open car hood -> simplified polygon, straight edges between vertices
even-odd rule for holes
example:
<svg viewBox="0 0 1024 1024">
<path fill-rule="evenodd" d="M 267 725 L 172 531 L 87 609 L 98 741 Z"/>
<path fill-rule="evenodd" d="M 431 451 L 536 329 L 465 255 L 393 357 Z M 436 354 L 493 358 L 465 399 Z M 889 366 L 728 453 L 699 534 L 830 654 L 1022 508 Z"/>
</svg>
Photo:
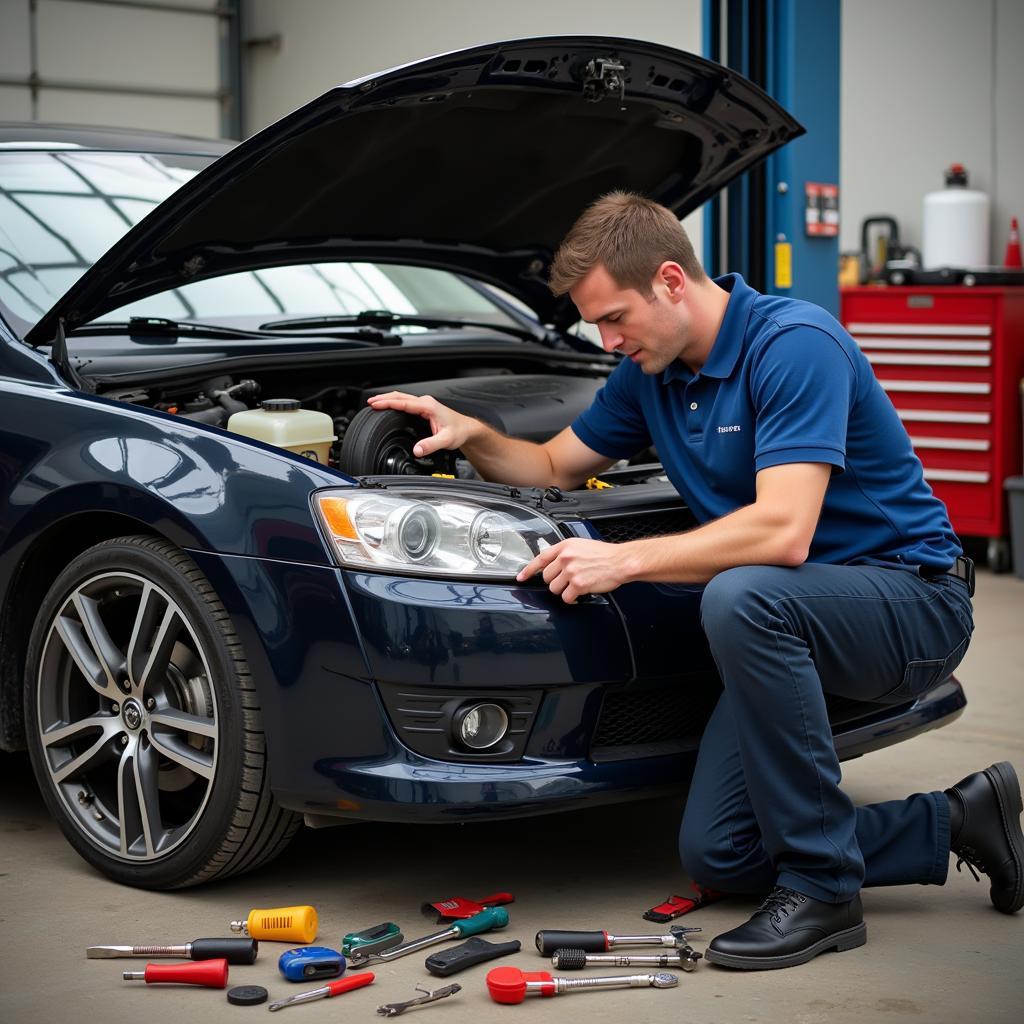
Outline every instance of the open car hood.
<svg viewBox="0 0 1024 1024">
<path fill-rule="evenodd" d="M 578 316 L 569 298 L 552 298 L 545 280 L 557 244 L 586 205 L 608 190 L 624 189 L 648 195 L 683 217 L 804 129 L 759 88 L 728 68 L 666 46 L 622 39 L 572 35 L 501 42 L 435 56 L 333 88 L 230 150 L 161 203 L 92 266 L 26 336 L 32 344 L 49 344 L 62 317 L 69 330 L 130 302 L 177 286 L 233 272 L 337 259 L 420 264 L 464 273 L 492 282 L 527 303 L 544 322 L 566 326 Z"/>
</svg>

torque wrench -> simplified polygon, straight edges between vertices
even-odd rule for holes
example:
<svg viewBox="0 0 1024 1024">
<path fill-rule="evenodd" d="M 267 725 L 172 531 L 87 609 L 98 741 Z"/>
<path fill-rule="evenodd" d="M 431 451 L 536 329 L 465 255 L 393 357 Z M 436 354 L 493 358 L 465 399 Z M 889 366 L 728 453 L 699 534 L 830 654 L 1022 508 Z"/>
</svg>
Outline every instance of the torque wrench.
<svg viewBox="0 0 1024 1024">
<path fill-rule="evenodd" d="M 349 959 L 349 968 L 358 968 L 372 964 L 390 961 L 408 955 L 426 947 L 453 938 L 463 938 L 506 926 L 509 920 L 508 913 L 501 906 L 485 910 L 469 918 L 455 922 L 448 928 L 378 953 L 363 953 L 359 950 L 355 951 Z"/>
<path fill-rule="evenodd" d="M 544 972 L 523 972 L 517 968 L 505 966 L 492 969 L 487 976 L 486 983 L 491 997 L 495 1002 L 509 1004 L 521 1003 L 528 994 L 539 994 L 545 998 L 580 989 L 602 989 L 636 987 L 670 988 L 678 985 L 678 976 L 665 972 L 648 974 L 567 979 Z"/>
<path fill-rule="evenodd" d="M 281 1000 L 273 1002 L 267 1007 L 271 1011 L 276 1011 L 288 1006 L 333 997 L 370 984 L 375 980 L 375 975 L 371 972 L 358 975 L 353 975 L 333 981 L 322 987 L 293 995 Z"/>
<path fill-rule="evenodd" d="M 653 945 L 679 949 L 688 947 L 686 935 L 702 931 L 699 927 L 688 928 L 678 926 L 670 928 L 670 934 L 654 935 L 614 935 L 605 931 L 570 931 L 542 930 L 537 932 L 535 940 L 538 951 L 545 956 L 552 956 L 557 949 L 566 948 L 581 949 L 589 953 L 608 952 L 615 946 L 634 945 Z"/>
<path fill-rule="evenodd" d="M 201 961 L 224 958 L 230 964 L 253 964 L 257 958 L 258 942 L 250 938 L 231 937 L 198 939 L 188 943 L 177 945 L 103 945 L 88 947 L 86 952 L 87 958 L 130 958 L 134 957 L 190 959 L 194 961 Z"/>
<path fill-rule="evenodd" d="M 251 910 L 245 921 L 231 921 L 230 926 L 232 931 L 244 933 L 253 938 L 275 941 L 312 943 L 316 937 L 318 926 L 318 918 L 316 910 L 311 906 L 293 906 L 279 908 Z"/>
<path fill-rule="evenodd" d="M 147 984 L 164 983 L 195 985 L 224 989 L 227 984 L 229 971 L 227 959 L 215 959 L 193 964 L 173 964 L 167 965 L 147 964 L 144 971 L 125 971 L 122 978 L 126 981 L 144 980 Z"/>
<path fill-rule="evenodd" d="M 605 966 L 628 967 L 633 966 L 664 967 L 676 967 L 690 973 L 696 969 L 697 962 L 703 955 L 690 949 L 654 954 L 589 954 L 581 949 L 565 949 L 557 949 L 550 960 L 556 969 L 569 970 L 577 970 L 589 966 Z"/>
</svg>

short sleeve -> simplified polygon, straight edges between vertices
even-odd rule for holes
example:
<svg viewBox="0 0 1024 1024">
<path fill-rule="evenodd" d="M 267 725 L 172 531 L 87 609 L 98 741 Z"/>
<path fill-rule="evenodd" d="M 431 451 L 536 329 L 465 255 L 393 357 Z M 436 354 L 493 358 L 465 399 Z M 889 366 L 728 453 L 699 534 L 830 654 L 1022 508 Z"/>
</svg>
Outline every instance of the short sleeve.
<svg viewBox="0 0 1024 1024">
<path fill-rule="evenodd" d="M 643 382 L 639 378 L 641 371 L 625 358 L 614 370 L 596 396 L 590 407 L 580 414 L 572 424 L 572 430 L 583 443 L 593 450 L 609 458 L 629 458 L 651 444 L 650 434 L 641 407 L 638 391 Z"/>
<path fill-rule="evenodd" d="M 752 363 L 750 386 L 755 415 L 755 472 L 776 465 L 803 462 L 828 463 L 842 471 L 845 467 L 847 425 L 856 390 L 856 371 L 850 359 L 838 341 L 825 331 L 808 325 L 787 328 L 771 338 Z"/>
</svg>

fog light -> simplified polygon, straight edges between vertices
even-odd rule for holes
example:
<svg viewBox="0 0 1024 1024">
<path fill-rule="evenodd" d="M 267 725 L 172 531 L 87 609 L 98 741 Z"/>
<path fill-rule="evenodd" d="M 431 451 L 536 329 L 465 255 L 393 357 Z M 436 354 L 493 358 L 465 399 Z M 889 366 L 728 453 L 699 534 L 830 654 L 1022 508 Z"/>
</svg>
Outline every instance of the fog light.
<svg viewBox="0 0 1024 1024">
<path fill-rule="evenodd" d="M 471 750 L 482 750 L 492 747 L 503 739 L 507 732 L 509 724 L 508 716 L 503 708 L 494 703 L 481 703 L 461 709 L 455 716 L 455 732 L 460 743 Z"/>
</svg>

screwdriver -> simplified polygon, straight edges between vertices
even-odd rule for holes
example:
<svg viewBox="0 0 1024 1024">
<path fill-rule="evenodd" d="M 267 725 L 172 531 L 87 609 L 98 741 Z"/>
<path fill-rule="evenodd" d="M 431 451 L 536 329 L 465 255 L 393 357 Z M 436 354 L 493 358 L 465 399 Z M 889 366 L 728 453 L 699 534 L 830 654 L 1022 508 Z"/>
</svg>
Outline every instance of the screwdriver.
<svg viewBox="0 0 1024 1024">
<path fill-rule="evenodd" d="M 321 999 L 334 997 L 370 984 L 375 980 L 375 975 L 371 972 L 357 975 L 352 975 L 329 983 L 323 987 L 300 993 L 272 1003 L 267 1007 L 272 1012 L 294 1004 L 309 1002 Z"/>
<path fill-rule="evenodd" d="M 251 910 L 245 921 L 232 921 L 230 925 L 231 931 L 242 932 L 255 939 L 311 944 L 316 937 L 318 926 L 318 916 L 316 911 L 311 905 Z"/>
<path fill-rule="evenodd" d="M 123 979 L 127 981 L 144 980 L 147 984 L 160 983 L 172 983 L 203 986 L 223 989 L 227 985 L 229 969 L 227 959 L 214 959 L 195 964 L 175 964 L 167 965 L 147 964 L 144 971 L 123 971 Z"/>
<path fill-rule="evenodd" d="M 143 945 L 139 946 L 117 945 L 104 945 L 88 947 L 86 952 L 87 958 L 129 958 L 133 957 L 190 959 L 194 961 L 203 961 L 223 958 L 230 964 L 253 964 L 257 958 L 258 942 L 250 938 L 228 937 L 230 938 L 199 939 L 180 945 Z"/>
<path fill-rule="evenodd" d="M 359 968 L 370 964 L 390 961 L 451 938 L 463 938 L 506 926 L 509 921 L 508 913 L 501 906 L 486 909 L 468 918 L 454 922 L 451 927 L 377 953 L 366 954 L 357 950 L 349 958 L 349 968 Z"/>
</svg>

